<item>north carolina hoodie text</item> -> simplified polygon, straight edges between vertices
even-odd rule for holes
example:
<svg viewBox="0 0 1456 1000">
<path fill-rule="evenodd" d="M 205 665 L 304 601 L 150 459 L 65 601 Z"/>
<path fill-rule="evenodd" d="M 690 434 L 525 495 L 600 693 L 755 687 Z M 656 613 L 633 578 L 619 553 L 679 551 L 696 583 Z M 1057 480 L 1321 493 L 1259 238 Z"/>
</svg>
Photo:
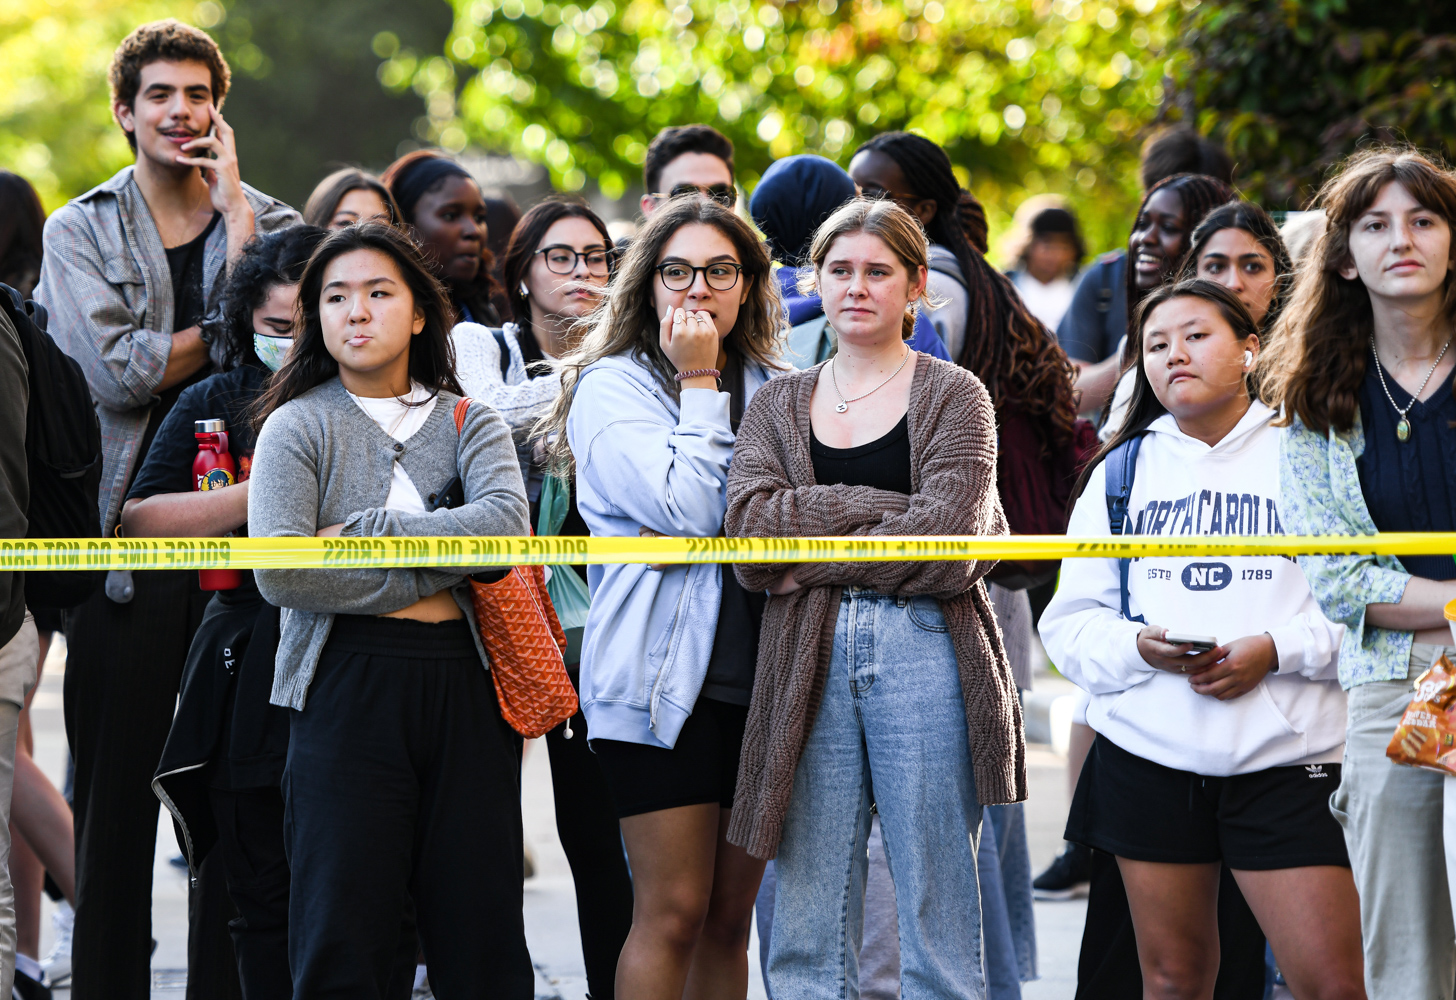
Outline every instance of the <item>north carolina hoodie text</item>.
<svg viewBox="0 0 1456 1000">
<path fill-rule="evenodd" d="M 1269 633 L 1278 653 L 1278 666 L 1251 691 L 1227 702 L 1194 691 L 1184 676 L 1153 668 L 1140 656 L 1135 642 L 1143 624 L 1122 619 L 1118 560 L 1077 558 L 1063 561 L 1058 591 L 1038 626 L 1047 653 L 1059 671 L 1091 695 L 1087 724 L 1123 749 L 1165 766 L 1211 776 L 1248 773 L 1275 766 L 1335 759 L 1345 739 L 1346 699 L 1336 679 L 1343 627 L 1324 618 L 1297 563 L 1285 557 L 1215 557 L 1133 559 L 1129 575 L 1130 613 L 1171 630 L 1214 636 L 1221 645 L 1245 636 Z M 1127 534 L 1160 536 L 1283 534 L 1279 513 L 1279 430 L 1271 425 L 1276 413 L 1257 401 L 1233 430 L 1212 447 L 1181 432 L 1173 415 L 1163 415 L 1151 425 L 1139 452 L 1128 510 Z M 1068 536 L 1108 536 L 1105 464 L 1095 468 L 1071 515 Z"/>
</svg>

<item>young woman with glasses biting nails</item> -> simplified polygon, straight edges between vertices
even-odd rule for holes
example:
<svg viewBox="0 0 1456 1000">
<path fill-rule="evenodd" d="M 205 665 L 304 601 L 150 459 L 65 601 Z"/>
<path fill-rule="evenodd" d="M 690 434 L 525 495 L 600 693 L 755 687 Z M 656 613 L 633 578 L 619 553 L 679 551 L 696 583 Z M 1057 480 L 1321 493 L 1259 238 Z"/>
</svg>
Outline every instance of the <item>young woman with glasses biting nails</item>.
<svg viewBox="0 0 1456 1000">
<path fill-rule="evenodd" d="M 633 925 L 617 966 L 616 995 L 641 1000 L 745 996 L 748 976 L 747 941 L 763 863 L 725 841 L 756 663 L 763 594 L 751 594 L 717 564 L 664 566 L 590 566 L 593 597 L 583 640 L 579 688 L 594 750 L 620 821 L 634 883 Z M 679 198 L 654 213 L 630 247 L 592 327 L 562 366 L 563 392 L 542 430 L 554 438 L 554 454 L 567 469 L 574 462 L 580 512 L 594 536 L 714 536 L 722 534 L 726 485 L 737 423 L 750 398 L 773 375 L 782 311 L 766 248 L 743 220 L 708 198 Z"/>
<path fill-rule="evenodd" d="M 534 435 L 533 426 L 560 395 L 561 379 L 554 361 L 575 349 L 588 318 L 601 303 L 617 259 L 604 222 L 584 204 L 553 198 L 534 207 L 518 222 L 504 256 L 504 272 L 511 310 L 521 321 L 493 329 L 463 322 L 452 330 L 459 379 L 466 393 L 494 407 L 512 428 L 531 504 L 531 522 L 538 535 L 584 536 L 592 533 L 581 518 L 571 477 L 548 477 L 547 438 Z M 567 739 L 565 723 L 547 734 L 558 833 L 572 870 L 589 991 L 598 1000 L 612 1000 L 618 957 L 631 926 L 633 893 L 615 813 L 597 757 L 587 748 L 591 733 L 581 712 L 568 722 L 574 738 Z M 573 606 L 558 599 L 556 590 L 574 571 L 584 583 L 588 568 L 583 564 L 553 567 L 553 598 L 567 628 L 566 666 L 570 677 L 579 686 L 581 620 L 567 618 L 569 606 L 579 610 L 581 586 Z"/>
</svg>

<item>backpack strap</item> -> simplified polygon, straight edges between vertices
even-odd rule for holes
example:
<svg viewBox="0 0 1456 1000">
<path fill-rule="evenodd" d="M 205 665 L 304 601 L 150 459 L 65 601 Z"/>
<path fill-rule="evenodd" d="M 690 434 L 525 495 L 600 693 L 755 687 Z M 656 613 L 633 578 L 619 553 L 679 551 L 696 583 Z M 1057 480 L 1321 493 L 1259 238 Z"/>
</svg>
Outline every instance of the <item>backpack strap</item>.
<svg viewBox="0 0 1456 1000">
<path fill-rule="evenodd" d="M 463 432 L 463 426 L 469 405 L 473 400 L 469 397 L 463 397 L 458 399 L 453 411 L 454 421 L 458 434 Z"/>
<path fill-rule="evenodd" d="M 929 258 L 929 269 L 933 271 L 953 278 L 963 289 L 968 290 L 966 279 L 962 272 L 958 261 L 953 257 L 947 260 L 944 256 L 932 253 Z"/>
<path fill-rule="evenodd" d="M 1123 536 L 1127 525 L 1130 496 L 1135 474 L 1137 457 L 1143 438 L 1141 433 L 1123 442 L 1108 453 L 1104 460 L 1106 482 L 1105 489 L 1110 533 L 1115 536 Z M 1120 558 L 1119 563 L 1121 614 L 1127 620 L 1146 624 L 1144 616 L 1131 616 L 1129 588 L 1130 558 Z"/>
<path fill-rule="evenodd" d="M 511 361 L 511 357 L 506 337 L 503 328 L 490 328 L 499 348 L 500 356 L 499 363 L 503 382 L 507 379 Z"/>
<path fill-rule="evenodd" d="M 1097 312 L 1102 315 L 1109 313 L 1111 309 L 1113 298 L 1112 276 L 1115 269 L 1115 260 L 1099 261 L 1099 271 L 1100 285 L 1097 302 Z"/>
</svg>

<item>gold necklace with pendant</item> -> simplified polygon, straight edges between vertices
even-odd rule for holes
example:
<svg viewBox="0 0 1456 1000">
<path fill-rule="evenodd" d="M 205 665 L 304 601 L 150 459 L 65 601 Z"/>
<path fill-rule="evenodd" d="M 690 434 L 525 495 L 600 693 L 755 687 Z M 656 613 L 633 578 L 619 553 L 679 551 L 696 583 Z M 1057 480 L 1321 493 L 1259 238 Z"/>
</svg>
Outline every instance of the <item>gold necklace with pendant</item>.
<svg viewBox="0 0 1456 1000">
<path fill-rule="evenodd" d="M 1451 338 L 1447 341 L 1428 371 L 1425 378 L 1404 410 L 1396 405 L 1386 382 L 1373 335 L 1371 339 L 1372 353 L 1375 357 L 1377 374 L 1387 398 L 1400 417 L 1396 427 L 1396 434 L 1399 441 L 1404 442 L 1408 440 L 1411 430 L 1411 426 L 1407 418 L 1408 413 L 1419 399 L 1430 379 L 1452 343 Z"/>
</svg>

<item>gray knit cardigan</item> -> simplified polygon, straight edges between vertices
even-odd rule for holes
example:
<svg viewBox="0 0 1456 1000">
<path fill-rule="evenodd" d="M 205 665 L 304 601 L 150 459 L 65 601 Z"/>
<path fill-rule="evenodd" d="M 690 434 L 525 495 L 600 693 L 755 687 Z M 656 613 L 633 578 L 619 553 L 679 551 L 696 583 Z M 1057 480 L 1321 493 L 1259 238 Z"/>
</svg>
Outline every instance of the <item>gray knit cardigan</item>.
<svg viewBox="0 0 1456 1000">
<path fill-rule="evenodd" d="M 250 477 L 248 522 L 250 536 L 313 537 L 319 528 L 342 523 L 342 539 L 424 536 L 519 536 L 528 534 L 528 509 L 522 477 L 508 426 L 492 408 L 472 402 L 459 435 L 452 420 L 456 396 L 442 391 L 424 425 L 404 443 L 397 442 L 365 414 L 335 377 L 283 405 L 269 416 L 258 438 Z M 303 711 L 309 685 L 336 614 L 379 615 L 399 610 L 441 590 L 450 589 L 470 622 L 475 620 L 465 577 L 486 567 L 453 566 L 423 569 L 256 569 L 255 574 L 262 597 L 283 610 L 271 702 Z M 417 515 L 385 509 L 395 461 L 399 461 L 427 505 L 458 475 L 463 480 L 466 505 Z M 489 663 L 476 635 L 476 645 L 484 665 Z"/>
</svg>

